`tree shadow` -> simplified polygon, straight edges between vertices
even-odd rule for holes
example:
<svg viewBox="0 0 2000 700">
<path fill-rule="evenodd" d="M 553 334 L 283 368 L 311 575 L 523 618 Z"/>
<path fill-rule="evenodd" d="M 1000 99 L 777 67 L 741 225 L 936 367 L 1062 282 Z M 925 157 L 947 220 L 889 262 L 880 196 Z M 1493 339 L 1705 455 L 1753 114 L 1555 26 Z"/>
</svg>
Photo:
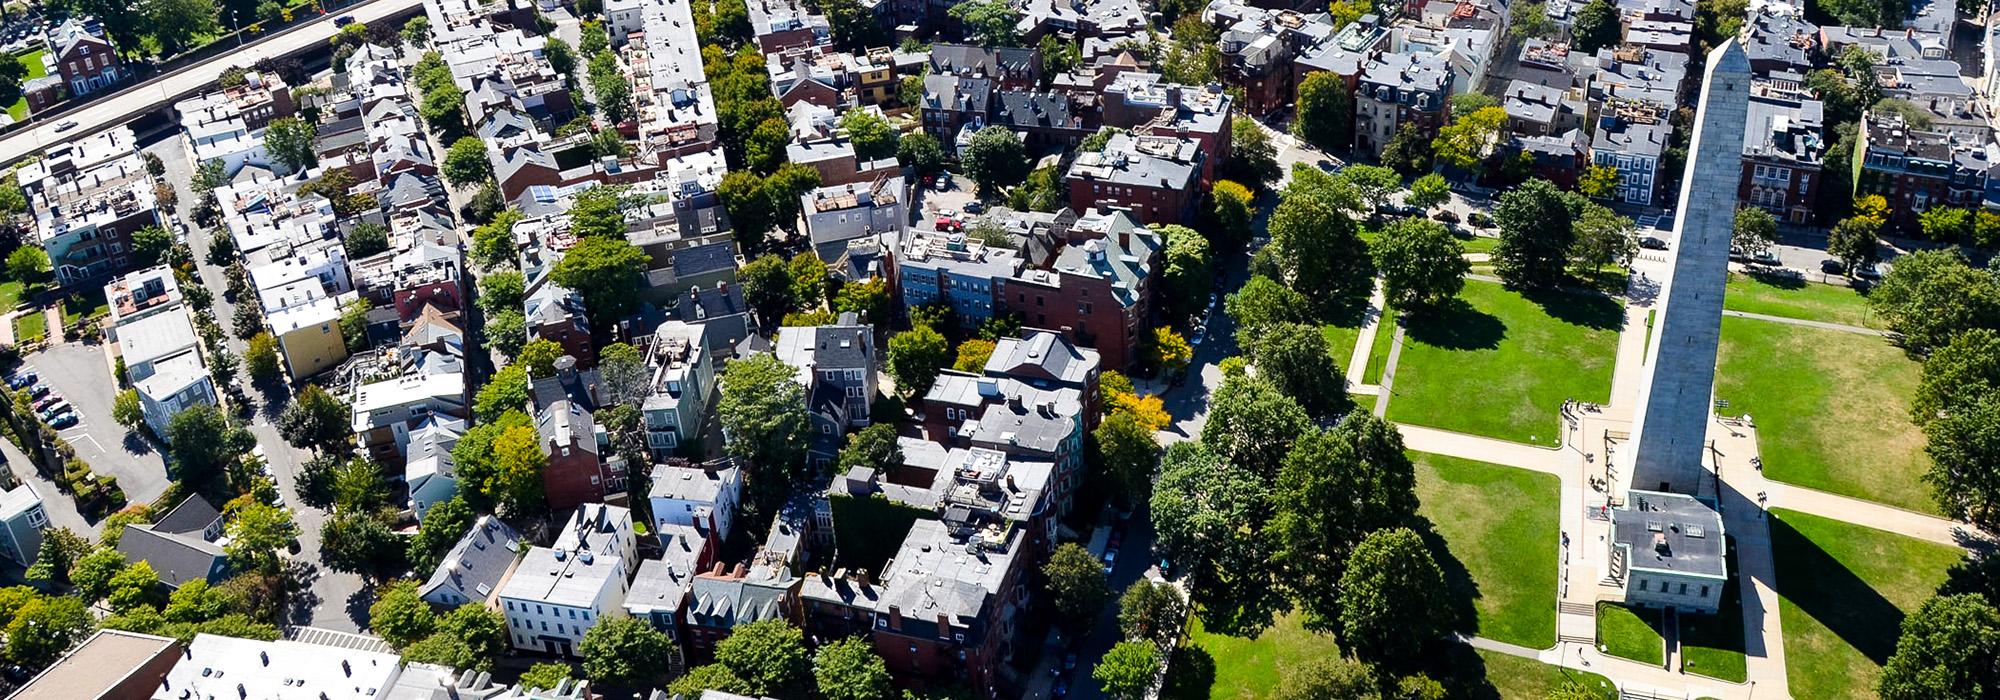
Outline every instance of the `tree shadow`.
<svg viewBox="0 0 2000 700">
<path fill-rule="evenodd" d="M 138 430 L 128 430 L 121 441 L 122 446 L 129 455 L 142 456 L 152 454 L 159 451 L 155 445 Z"/>
<path fill-rule="evenodd" d="M 1171 662 L 1160 696 L 1163 700 L 1205 700 L 1210 697 L 1216 674 L 1216 662 L 1208 651 L 1198 646 L 1184 645 L 1173 650 Z"/>
<path fill-rule="evenodd" d="M 1614 298 L 1598 293 L 1563 290 L 1534 290 L 1523 292 L 1523 297 L 1539 306 L 1547 314 L 1560 321 L 1597 330 L 1616 330 L 1622 328 L 1624 320 L 1623 307 Z"/>
<path fill-rule="evenodd" d="M 1804 289 L 1807 285 L 1807 281 L 1802 274 L 1786 270 L 1772 270 L 1756 268 L 1752 268 L 1742 273 L 1756 282 L 1781 289 L 1790 290 Z"/>
<path fill-rule="evenodd" d="M 1405 316 L 1404 324 L 1406 335 L 1411 340 L 1450 350 L 1495 349 L 1506 334 L 1506 324 L 1497 317 L 1479 310 L 1463 299 L 1453 299 L 1444 304 L 1412 312 Z"/>
<path fill-rule="evenodd" d="M 1409 523 L 1409 527 L 1420 536 L 1442 571 L 1445 579 L 1450 618 L 1449 630 L 1471 636 L 1479 632 L 1477 611 L 1474 601 L 1481 597 L 1478 584 L 1462 561 L 1451 550 L 1450 543 L 1436 531 L 1432 522 L 1424 516 L 1417 516 Z"/>
<path fill-rule="evenodd" d="M 316 565 L 300 560 L 291 560 L 286 565 L 280 574 L 285 578 L 284 588 L 287 592 L 283 606 L 279 612 L 282 621 L 289 625 L 307 625 L 311 623 L 314 609 L 322 602 L 318 594 L 311 589 L 311 582 L 319 575 L 323 573 Z"/>
<path fill-rule="evenodd" d="M 372 582 L 365 579 L 362 586 L 348 596 L 344 606 L 348 618 L 356 624 L 359 629 L 366 630 L 370 628 L 371 618 L 370 608 L 376 597 L 376 585 Z"/>
<path fill-rule="evenodd" d="M 1904 613 L 1845 565 L 1779 517 L 1770 517 L 1771 545 L 1777 570 L 1784 573 L 1779 586 L 1780 593 L 1803 611 L 1877 664 L 1885 664 L 1894 651 Z"/>
<path fill-rule="evenodd" d="M 274 380 L 254 383 L 253 387 L 259 395 L 260 400 L 257 410 L 265 420 L 275 423 L 278 417 L 286 406 L 291 395 L 289 387 L 279 380 Z"/>
</svg>

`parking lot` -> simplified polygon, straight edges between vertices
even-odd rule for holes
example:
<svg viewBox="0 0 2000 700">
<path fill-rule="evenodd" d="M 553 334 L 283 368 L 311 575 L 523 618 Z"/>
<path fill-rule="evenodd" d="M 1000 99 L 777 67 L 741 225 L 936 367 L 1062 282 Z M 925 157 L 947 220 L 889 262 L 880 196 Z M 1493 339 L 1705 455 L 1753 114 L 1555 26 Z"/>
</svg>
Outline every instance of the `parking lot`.
<svg viewBox="0 0 2000 700">
<path fill-rule="evenodd" d="M 114 475 L 131 503 L 149 502 L 165 492 L 168 482 L 163 456 L 136 433 L 131 433 L 111 419 L 117 384 L 112 377 L 103 345 L 64 343 L 27 357 L 25 364 L 39 374 L 42 382 L 61 394 L 72 405 L 80 420 L 77 425 L 58 431 L 58 435 L 75 449 L 77 457 L 88 463 L 95 473 Z"/>
<path fill-rule="evenodd" d="M 950 209 L 964 218 L 965 204 L 977 199 L 974 184 L 967 178 L 953 174 L 951 188 L 941 192 L 920 183 L 914 188 L 915 194 L 914 198 L 919 205 L 913 216 L 913 227 L 923 230 L 935 230 L 934 222 L 938 212 Z"/>
</svg>

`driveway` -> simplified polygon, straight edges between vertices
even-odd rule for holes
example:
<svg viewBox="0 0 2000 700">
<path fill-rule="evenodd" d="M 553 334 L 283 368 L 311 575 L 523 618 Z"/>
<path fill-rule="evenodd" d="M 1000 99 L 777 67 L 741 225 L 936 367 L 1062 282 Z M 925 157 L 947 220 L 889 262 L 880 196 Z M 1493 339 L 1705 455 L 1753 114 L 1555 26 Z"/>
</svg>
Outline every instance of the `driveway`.
<svg viewBox="0 0 2000 700">
<path fill-rule="evenodd" d="M 95 472 L 115 476 L 130 503 L 149 503 L 164 493 L 169 483 L 163 455 L 136 432 L 129 431 L 112 419 L 112 405 L 118 389 L 108 364 L 104 345 L 63 343 L 29 356 L 25 363 L 36 370 L 44 382 L 60 393 L 74 406 L 81 422 L 58 433 Z"/>
</svg>

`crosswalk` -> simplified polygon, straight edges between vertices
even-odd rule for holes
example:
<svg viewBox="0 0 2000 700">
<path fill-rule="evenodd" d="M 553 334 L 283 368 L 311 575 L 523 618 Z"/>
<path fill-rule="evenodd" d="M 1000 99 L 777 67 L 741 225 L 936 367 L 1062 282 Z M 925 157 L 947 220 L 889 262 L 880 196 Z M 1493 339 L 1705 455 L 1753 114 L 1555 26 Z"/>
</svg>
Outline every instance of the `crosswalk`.
<svg viewBox="0 0 2000 700">
<path fill-rule="evenodd" d="M 377 653 L 394 653 L 394 649 L 382 639 L 372 636 L 313 627 L 299 626 L 285 629 L 285 639 L 310 644 Z"/>
</svg>

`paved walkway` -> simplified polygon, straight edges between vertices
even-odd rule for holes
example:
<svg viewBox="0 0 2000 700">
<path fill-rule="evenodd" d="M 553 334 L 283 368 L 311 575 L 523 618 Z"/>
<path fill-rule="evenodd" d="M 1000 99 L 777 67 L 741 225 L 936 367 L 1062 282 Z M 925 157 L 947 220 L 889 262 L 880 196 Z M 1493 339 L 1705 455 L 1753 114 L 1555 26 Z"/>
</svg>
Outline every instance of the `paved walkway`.
<svg viewBox="0 0 2000 700">
<path fill-rule="evenodd" d="M 1981 541 L 1992 542 L 1992 537 L 1970 524 L 1868 501 L 1770 480 L 1758 480 L 1769 495 L 1769 507 L 1788 509 L 1938 543 L 1964 547 Z"/>
<path fill-rule="evenodd" d="M 1369 361 L 1374 339 L 1379 331 L 1386 306 L 1386 300 L 1383 283 L 1378 279 L 1375 283 L 1368 307 L 1364 313 L 1364 318 L 1346 368 L 1346 381 L 1350 390 L 1362 385 L 1366 367 Z"/>
<path fill-rule="evenodd" d="M 1561 450 L 1408 424 L 1397 424 L 1407 449 L 1514 467 L 1563 476 L 1565 471 L 1560 464 Z"/>
<path fill-rule="evenodd" d="M 1887 337 L 1891 335 L 1888 331 L 1848 325 L 1730 310 L 1724 310 L 1723 315 L 1767 321 L 1827 330 L 1875 336 Z"/>
<path fill-rule="evenodd" d="M 1397 324 L 1394 329 L 1389 356 L 1385 363 L 1376 397 L 1376 401 L 1372 413 L 1378 417 L 1385 416 L 1393 391 L 1394 376 L 1398 368 L 1400 356 L 1405 338 L 1405 330 L 1401 324 Z"/>
</svg>

